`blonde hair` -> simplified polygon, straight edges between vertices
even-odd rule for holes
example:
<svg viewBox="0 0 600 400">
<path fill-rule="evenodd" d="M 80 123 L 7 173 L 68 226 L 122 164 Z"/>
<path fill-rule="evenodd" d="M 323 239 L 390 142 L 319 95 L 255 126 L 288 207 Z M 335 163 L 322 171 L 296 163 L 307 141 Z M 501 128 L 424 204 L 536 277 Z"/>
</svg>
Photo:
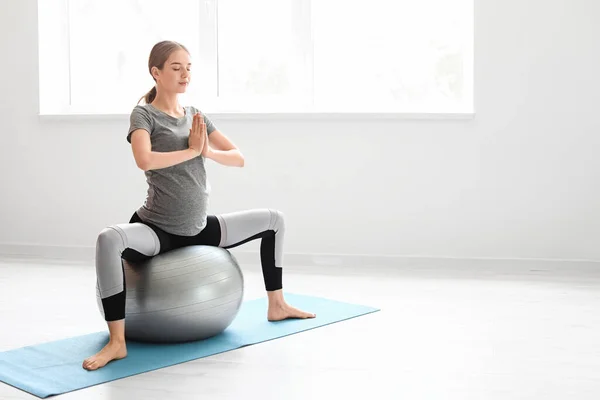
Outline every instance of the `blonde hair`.
<svg viewBox="0 0 600 400">
<path fill-rule="evenodd" d="M 154 80 L 155 80 L 152 74 L 152 68 L 156 67 L 160 70 L 162 70 L 166 61 L 173 52 L 182 49 L 189 53 L 189 52 L 185 46 L 175 41 L 161 41 L 154 45 L 149 55 L 148 66 L 149 71 Z M 146 94 L 139 99 L 138 104 L 143 99 L 146 104 L 150 104 L 155 98 L 157 93 L 156 86 L 153 86 Z"/>
</svg>

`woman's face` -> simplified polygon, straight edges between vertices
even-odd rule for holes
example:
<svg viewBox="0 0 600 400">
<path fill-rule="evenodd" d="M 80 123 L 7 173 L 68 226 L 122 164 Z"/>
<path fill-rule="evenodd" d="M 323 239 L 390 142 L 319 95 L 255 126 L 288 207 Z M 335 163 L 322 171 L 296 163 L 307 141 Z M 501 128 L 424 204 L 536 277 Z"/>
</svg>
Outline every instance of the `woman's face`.
<svg viewBox="0 0 600 400">
<path fill-rule="evenodd" d="M 185 50 L 182 49 L 172 52 L 171 54 L 165 63 L 162 70 L 155 69 L 155 79 L 163 91 L 171 93 L 184 93 L 189 85 L 191 77 L 191 60 L 189 55 Z"/>
</svg>

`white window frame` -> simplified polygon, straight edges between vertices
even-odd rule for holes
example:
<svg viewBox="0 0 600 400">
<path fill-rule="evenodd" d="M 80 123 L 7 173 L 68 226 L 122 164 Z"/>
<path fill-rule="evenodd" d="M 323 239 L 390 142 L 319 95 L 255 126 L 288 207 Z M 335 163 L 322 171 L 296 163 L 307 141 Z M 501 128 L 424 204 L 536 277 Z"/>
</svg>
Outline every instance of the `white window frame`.
<svg viewBox="0 0 600 400">
<path fill-rule="evenodd" d="M 470 119 L 475 116 L 474 101 L 474 91 L 472 87 L 465 87 L 471 95 L 470 108 L 446 112 L 399 112 L 395 111 L 375 112 L 330 112 L 315 110 L 310 105 L 313 92 L 312 66 L 313 62 L 311 20 L 311 0 L 294 0 L 293 6 L 298 10 L 293 31 L 298 34 L 295 38 L 300 49 L 298 62 L 304 71 L 306 80 L 306 98 L 299 96 L 294 104 L 279 101 L 269 104 L 255 104 L 252 110 L 247 103 L 237 103 L 216 98 L 201 106 L 205 111 L 218 119 L 288 119 L 292 118 L 313 119 L 330 118 L 375 119 Z M 70 82 L 68 0 L 38 0 L 39 78 L 39 114 L 41 118 L 55 120 L 74 119 L 122 119 L 129 115 L 129 111 L 108 108 L 96 113 L 70 105 Z M 205 7 L 200 7 L 199 24 L 206 28 L 200 31 L 200 49 L 202 56 L 195 59 L 194 73 L 207 77 L 203 86 L 216 94 L 218 89 L 218 71 L 216 15 L 218 11 L 218 0 L 199 0 Z M 470 77 L 468 84 L 472 85 L 474 59 L 464 59 L 466 75 Z"/>
</svg>

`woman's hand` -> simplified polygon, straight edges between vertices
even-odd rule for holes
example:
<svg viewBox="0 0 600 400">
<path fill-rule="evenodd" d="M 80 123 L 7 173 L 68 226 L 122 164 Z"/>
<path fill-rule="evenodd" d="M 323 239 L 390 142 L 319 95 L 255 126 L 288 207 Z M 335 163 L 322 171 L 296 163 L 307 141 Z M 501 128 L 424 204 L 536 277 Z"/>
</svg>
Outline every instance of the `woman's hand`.
<svg viewBox="0 0 600 400">
<path fill-rule="evenodd" d="M 189 148 L 193 149 L 195 153 L 199 155 L 204 153 L 207 140 L 206 127 L 202 116 L 200 113 L 196 113 L 193 117 L 193 121 L 189 136 L 188 143 Z"/>
<path fill-rule="evenodd" d="M 204 146 L 202 150 L 201 155 L 206 158 L 210 157 L 212 153 L 212 148 L 210 147 L 210 143 L 207 132 L 206 127 L 206 123 L 205 125 L 204 120 L 202 117 L 202 124 L 201 122 L 202 130 L 202 134 L 204 137 Z"/>
</svg>

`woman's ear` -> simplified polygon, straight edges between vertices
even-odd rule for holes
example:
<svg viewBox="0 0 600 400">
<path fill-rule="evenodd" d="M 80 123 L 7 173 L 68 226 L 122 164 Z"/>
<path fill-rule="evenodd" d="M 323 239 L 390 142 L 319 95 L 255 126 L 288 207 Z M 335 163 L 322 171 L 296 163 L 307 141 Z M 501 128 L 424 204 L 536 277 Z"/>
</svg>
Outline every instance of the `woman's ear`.
<svg viewBox="0 0 600 400">
<path fill-rule="evenodd" d="M 160 70 L 156 67 L 155 66 L 151 68 L 152 75 L 155 81 L 157 80 L 160 74 Z"/>
</svg>

